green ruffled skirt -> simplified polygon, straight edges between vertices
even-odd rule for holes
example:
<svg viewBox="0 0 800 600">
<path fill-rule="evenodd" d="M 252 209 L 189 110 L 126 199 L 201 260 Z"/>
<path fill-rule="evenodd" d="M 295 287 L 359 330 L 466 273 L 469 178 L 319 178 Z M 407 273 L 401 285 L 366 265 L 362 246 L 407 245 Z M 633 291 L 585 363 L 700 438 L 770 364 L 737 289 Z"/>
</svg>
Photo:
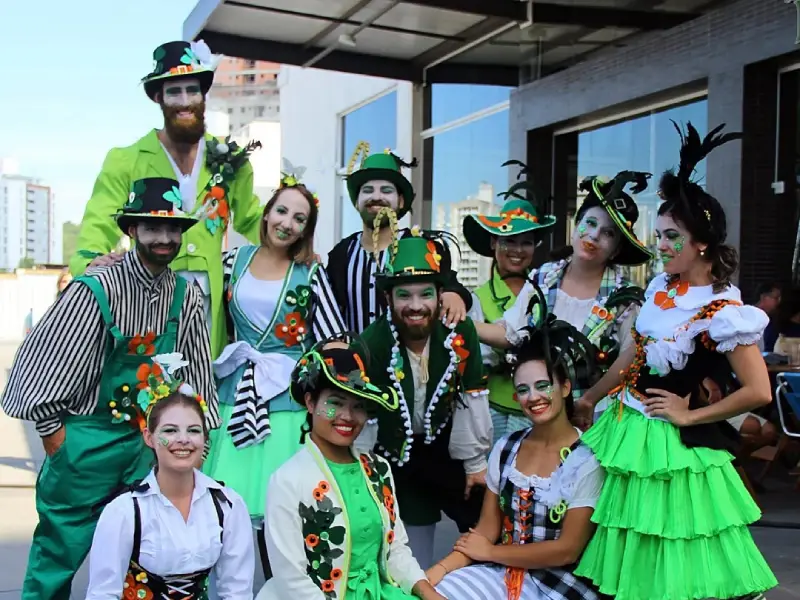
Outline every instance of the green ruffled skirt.
<svg viewBox="0 0 800 600">
<path fill-rule="evenodd" d="M 259 525 L 263 518 L 269 481 L 272 474 L 302 447 L 300 443 L 301 427 L 306 421 L 307 411 L 279 411 L 269 415 L 271 432 L 261 443 L 243 448 L 234 447 L 231 435 L 226 431 L 235 406 L 227 404 L 220 404 L 219 408 L 221 420 L 220 428 L 211 432 L 211 447 L 209 455 L 203 466 L 203 472 L 214 479 L 220 481 L 241 495 L 247 506 L 251 517 L 255 525 Z"/>
<path fill-rule="evenodd" d="M 733 458 L 728 452 L 703 448 L 688 448 L 682 444 L 678 428 L 667 422 L 648 418 L 625 405 L 620 418 L 618 401 L 582 437 L 606 471 L 606 479 L 592 519 L 598 526 L 580 561 L 576 574 L 592 580 L 601 592 L 621 600 L 662 600 L 727 599 L 767 590 L 777 585 L 777 580 L 753 541 L 747 526 L 760 518 L 760 512 L 731 463 Z"/>
</svg>

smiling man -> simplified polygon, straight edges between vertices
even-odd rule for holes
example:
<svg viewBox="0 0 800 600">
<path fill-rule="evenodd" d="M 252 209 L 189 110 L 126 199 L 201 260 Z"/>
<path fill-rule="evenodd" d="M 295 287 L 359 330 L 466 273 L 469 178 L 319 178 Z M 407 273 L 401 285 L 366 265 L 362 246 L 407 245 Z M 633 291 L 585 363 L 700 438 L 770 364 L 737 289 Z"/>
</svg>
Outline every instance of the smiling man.
<svg viewBox="0 0 800 600">
<path fill-rule="evenodd" d="M 179 210 L 181 198 L 177 181 L 160 177 L 136 181 L 116 218 L 117 227 L 137 241 L 135 247 L 115 263 L 73 280 L 23 342 L 16 356 L 0 405 L 9 416 L 34 421 L 47 455 L 36 483 L 36 505 L 40 520 L 34 533 L 22 596 L 23 600 L 69 600 L 73 576 L 89 552 L 101 504 L 118 488 L 145 477 L 153 456 L 145 450 L 140 429 L 144 423 L 141 394 L 160 392 L 164 372 L 154 359 L 184 368 L 185 382 L 206 401 L 209 428 L 218 427 L 217 395 L 213 380 L 209 340 L 200 292 L 168 267 L 180 250 L 183 233 L 198 221 Z"/>
<path fill-rule="evenodd" d="M 442 258 L 435 243 L 426 237 L 413 235 L 399 240 L 396 254 L 379 275 L 378 283 L 389 307 L 388 313 L 363 332 L 362 339 L 371 356 L 368 377 L 377 384 L 393 386 L 398 393 L 400 409 L 394 412 L 378 411 L 377 451 L 391 460 L 401 517 L 407 526 L 412 552 L 424 569 L 432 565 L 434 529 L 443 512 L 455 521 L 462 533 L 476 524 L 480 511 L 487 464 L 486 455 L 491 446 L 492 430 L 478 339 L 472 321 L 468 318 L 451 329 L 443 324 L 440 303 L 442 288 L 448 277 L 441 268 Z M 363 437 L 364 445 L 372 446 L 368 431 Z"/>
<path fill-rule="evenodd" d="M 257 197 L 253 195 L 253 170 L 246 156 L 257 144 L 240 149 L 233 144 L 221 143 L 205 131 L 205 98 L 213 82 L 215 69 L 219 60 L 203 42 L 176 41 L 162 44 L 153 52 L 154 70 L 142 80 L 147 97 L 160 106 L 164 121 L 163 129 L 152 130 L 130 147 L 112 149 L 108 154 L 85 209 L 75 255 L 69 260 L 72 275 L 79 275 L 88 267 L 106 266 L 122 257 L 112 252 L 122 236 L 112 217 L 122 206 L 133 181 L 147 177 L 165 177 L 178 180 L 182 198 L 182 210 L 204 222 L 189 232 L 171 267 L 202 292 L 206 317 L 211 336 L 213 355 L 217 356 L 226 342 L 226 329 L 222 293 L 222 246 L 231 215 L 234 229 L 256 244 L 259 240 L 261 208 Z"/>
<path fill-rule="evenodd" d="M 388 258 L 388 249 L 393 240 L 411 235 L 410 229 L 397 230 L 396 221 L 401 219 L 410 211 L 415 195 L 411 182 L 402 174 L 401 167 L 416 167 L 416 160 L 408 164 L 389 151 L 367 156 L 360 165 L 359 169 L 349 173 L 347 180 L 348 192 L 353 206 L 358 210 L 363 222 L 363 229 L 341 240 L 328 254 L 328 266 L 333 292 L 348 329 L 356 333 L 362 332 L 373 322 L 384 315 L 387 307 L 384 296 L 376 287 L 376 274 L 383 269 Z M 456 274 L 451 268 L 451 258 L 447 245 L 435 242 L 440 250 L 443 279 L 443 292 L 440 298 L 444 315 L 449 323 L 457 323 L 464 319 L 472 303 L 471 294 L 458 282 Z M 396 219 L 385 217 L 375 224 L 377 213 L 390 208 L 396 215 Z M 363 145 L 359 145 L 351 162 L 353 167 Z"/>
</svg>

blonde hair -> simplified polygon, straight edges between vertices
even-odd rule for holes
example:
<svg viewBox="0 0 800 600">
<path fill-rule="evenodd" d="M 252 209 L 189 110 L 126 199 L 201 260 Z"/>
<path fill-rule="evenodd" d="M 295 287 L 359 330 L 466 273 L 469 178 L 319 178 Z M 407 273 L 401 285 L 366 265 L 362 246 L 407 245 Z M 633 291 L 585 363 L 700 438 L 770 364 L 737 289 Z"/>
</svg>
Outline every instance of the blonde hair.
<svg viewBox="0 0 800 600">
<path fill-rule="evenodd" d="M 318 218 L 318 208 L 313 194 L 302 183 L 294 186 L 281 187 L 276 190 L 265 206 L 262 214 L 259 239 L 262 246 L 269 247 L 266 217 L 277 201 L 282 192 L 289 189 L 294 189 L 301 193 L 309 203 L 309 209 L 308 220 L 300 238 L 291 245 L 288 250 L 289 257 L 296 262 L 302 263 L 309 262 L 315 255 L 313 246 L 315 229 Z"/>
</svg>

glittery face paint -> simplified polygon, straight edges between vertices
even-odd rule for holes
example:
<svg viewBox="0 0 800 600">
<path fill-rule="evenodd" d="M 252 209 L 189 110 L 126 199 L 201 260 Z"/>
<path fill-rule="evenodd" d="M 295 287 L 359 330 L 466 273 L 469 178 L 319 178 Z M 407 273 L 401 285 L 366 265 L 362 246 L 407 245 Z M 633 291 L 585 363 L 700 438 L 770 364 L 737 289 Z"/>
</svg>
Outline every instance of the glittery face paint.
<svg viewBox="0 0 800 600">
<path fill-rule="evenodd" d="M 332 421 L 338 419 L 354 419 L 359 420 L 362 416 L 366 421 L 366 410 L 364 402 L 357 398 L 353 399 L 333 391 L 327 398 L 318 401 L 315 411 L 316 415 Z"/>
<path fill-rule="evenodd" d="M 150 432 L 151 437 L 148 443 L 154 448 L 159 466 L 166 469 L 183 470 L 193 469 L 202 453 L 205 442 L 205 435 L 201 416 L 190 407 L 181 405 L 172 405 L 160 414 L 154 431 Z"/>
<path fill-rule="evenodd" d="M 163 435 L 159 435 L 158 438 L 158 442 L 163 446 L 168 446 L 170 442 L 169 441 L 166 437 L 163 437 Z"/>
<path fill-rule="evenodd" d="M 527 417 L 534 423 L 540 425 L 562 417 L 566 420 L 565 404 L 561 385 L 556 381 L 551 381 L 544 361 L 528 361 L 518 366 L 514 374 L 515 394 L 520 406 Z"/>
<path fill-rule="evenodd" d="M 579 259 L 592 262 L 599 261 L 606 263 L 616 250 L 620 242 L 621 235 L 618 229 L 604 209 L 600 207 L 594 207 L 587 210 L 582 216 L 573 232 L 571 242 L 575 252 L 574 256 Z"/>
<path fill-rule="evenodd" d="M 655 233 L 658 253 L 665 271 L 671 274 L 683 273 L 691 267 L 692 262 L 698 258 L 699 252 L 691 241 L 689 234 L 675 221 L 668 215 L 660 215 L 657 219 Z"/>
<path fill-rule="evenodd" d="M 277 247 L 287 247 L 302 237 L 307 227 L 311 208 L 309 202 L 301 192 L 292 188 L 287 188 L 281 192 L 274 204 L 264 218 L 270 242 Z"/>
<path fill-rule="evenodd" d="M 326 389 L 322 391 L 315 407 L 312 428 L 312 435 L 322 439 L 335 446 L 350 446 L 361 432 L 368 418 L 366 401 L 348 392 L 337 390 Z"/>
</svg>

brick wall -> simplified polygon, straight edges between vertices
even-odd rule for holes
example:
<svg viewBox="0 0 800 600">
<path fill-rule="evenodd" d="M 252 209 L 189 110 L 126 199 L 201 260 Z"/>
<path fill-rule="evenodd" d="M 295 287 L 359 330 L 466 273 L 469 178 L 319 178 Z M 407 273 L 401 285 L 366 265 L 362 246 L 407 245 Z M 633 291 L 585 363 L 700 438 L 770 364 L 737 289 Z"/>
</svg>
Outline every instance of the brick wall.
<svg viewBox="0 0 800 600">
<path fill-rule="evenodd" d="M 511 93 L 509 156 L 531 155 L 526 150 L 527 132 L 559 124 L 573 124 L 641 106 L 704 87 L 708 90 L 709 125 L 726 122 L 729 130 L 743 129 L 747 135 L 745 141 L 731 143 L 713 153 L 708 159 L 707 187 L 725 207 L 728 218 L 729 242 L 739 247 L 744 257 L 741 273 L 741 283 L 746 293 L 767 275 L 785 277 L 785 266 L 770 266 L 786 258 L 775 254 L 779 245 L 785 253 L 786 234 L 764 237 L 762 230 L 775 231 L 775 227 L 793 228 L 796 220 L 793 201 L 775 196 L 770 188 L 774 175 L 778 61 L 768 59 L 796 52 L 797 22 L 795 8 L 779 0 L 732 0 L 723 7 L 672 30 L 642 34 L 626 41 L 627 47 L 602 49 L 583 63 L 526 85 Z M 753 165 L 753 170 L 745 175 L 742 164 Z"/>
</svg>

